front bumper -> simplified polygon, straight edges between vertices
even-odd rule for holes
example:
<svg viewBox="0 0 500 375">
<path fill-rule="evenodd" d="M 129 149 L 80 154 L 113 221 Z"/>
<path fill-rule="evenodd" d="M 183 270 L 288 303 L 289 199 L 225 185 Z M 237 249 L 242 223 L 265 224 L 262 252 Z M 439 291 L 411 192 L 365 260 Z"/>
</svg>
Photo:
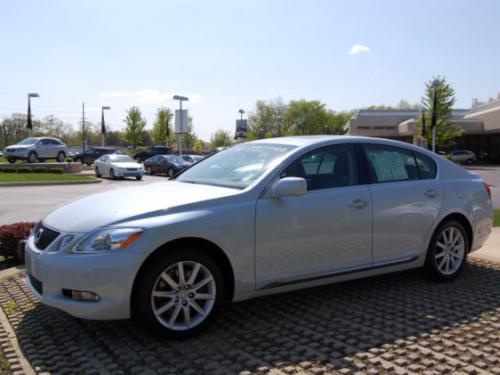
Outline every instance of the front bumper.
<svg viewBox="0 0 500 375">
<path fill-rule="evenodd" d="M 116 170 L 118 171 L 114 174 L 118 177 L 136 177 L 143 176 L 144 172 L 143 170 L 130 171 L 126 170 Z"/>
<path fill-rule="evenodd" d="M 130 317 L 130 304 L 131 292 L 135 275 L 143 260 L 144 254 L 138 252 L 128 251 L 97 254 L 74 254 L 61 251 L 51 253 L 50 248 L 40 252 L 35 246 L 31 235 L 27 242 L 25 250 L 26 258 L 26 281 L 31 292 L 42 302 L 48 305 L 62 310 L 78 318 L 102 320 L 115 319 L 125 319 Z M 77 301 L 62 293 L 64 289 L 68 290 L 89 291 L 97 294 L 100 298 L 98 302 Z"/>
</svg>

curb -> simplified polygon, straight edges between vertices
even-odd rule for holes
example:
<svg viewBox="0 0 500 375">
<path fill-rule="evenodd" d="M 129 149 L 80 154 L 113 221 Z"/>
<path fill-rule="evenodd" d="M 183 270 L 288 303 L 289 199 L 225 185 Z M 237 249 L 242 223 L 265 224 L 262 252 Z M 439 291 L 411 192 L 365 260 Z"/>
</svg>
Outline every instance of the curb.
<svg viewBox="0 0 500 375">
<path fill-rule="evenodd" d="M 70 181 L 57 181 L 49 182 L 51 181 L 41 182 L 32 182 L 34 183 L 26 182 L 0 183 L 0 188 L 3 187 L 9 187 L 32 186 L 41 186 L 64 185 L 72 185 L 87 184 L 100 183 L 103 181 L 99 179 L 94 179 L 96 180 Z"/>
</svg>

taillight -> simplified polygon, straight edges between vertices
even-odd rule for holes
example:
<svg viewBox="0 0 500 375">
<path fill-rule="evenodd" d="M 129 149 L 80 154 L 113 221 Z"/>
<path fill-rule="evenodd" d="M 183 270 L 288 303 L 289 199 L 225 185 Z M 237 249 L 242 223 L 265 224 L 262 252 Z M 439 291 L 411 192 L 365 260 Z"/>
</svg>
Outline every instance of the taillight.
<svg viewBox="0 0 500 375">
<path fill-rule="evenodd" d="M 491 198 L 491 192 L 490 185 L 488 183 L 484 182 L 483 182 L 485 190 L 489 198 L 490 200 Z"/>
</svg>

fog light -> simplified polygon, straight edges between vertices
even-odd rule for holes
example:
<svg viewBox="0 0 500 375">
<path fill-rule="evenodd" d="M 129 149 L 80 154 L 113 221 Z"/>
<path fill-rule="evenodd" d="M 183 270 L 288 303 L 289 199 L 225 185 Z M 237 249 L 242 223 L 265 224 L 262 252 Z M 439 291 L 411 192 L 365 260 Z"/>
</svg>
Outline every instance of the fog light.
<svg viewBox="0 0 500 375">
<path fill-rule="evenodd" d="M 95 302 L 100 301 L 101 298 L 96 294 L 92 292 L 88 291 L 82 291 L 72 290 L 72 296 L 73 300 L 82 301 L 88 301 Z"/>
</svg>

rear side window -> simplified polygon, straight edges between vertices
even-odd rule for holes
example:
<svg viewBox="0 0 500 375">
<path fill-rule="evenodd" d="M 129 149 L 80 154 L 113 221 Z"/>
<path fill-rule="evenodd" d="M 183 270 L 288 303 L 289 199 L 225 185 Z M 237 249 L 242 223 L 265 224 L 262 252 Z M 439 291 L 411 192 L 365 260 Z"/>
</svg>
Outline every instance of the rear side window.
<svg viewBox="0 0 500 375">
<path fill-rule="evenodd" d="M 367 144 L 363 146 L 368 160 L 369 167 L 372 177 L 373 182 L 378 183 L 401 181 L 419 180 L 419 174 L 412 151 L 397 147 L 382 145 Z"/>
<path fill-rule="evenodd" d="M 418 152 L 414 152 L 416 162 L 421 179 L 435 179 L 437 170 L 435 162 L 429 157 Z"/>
</svg>

